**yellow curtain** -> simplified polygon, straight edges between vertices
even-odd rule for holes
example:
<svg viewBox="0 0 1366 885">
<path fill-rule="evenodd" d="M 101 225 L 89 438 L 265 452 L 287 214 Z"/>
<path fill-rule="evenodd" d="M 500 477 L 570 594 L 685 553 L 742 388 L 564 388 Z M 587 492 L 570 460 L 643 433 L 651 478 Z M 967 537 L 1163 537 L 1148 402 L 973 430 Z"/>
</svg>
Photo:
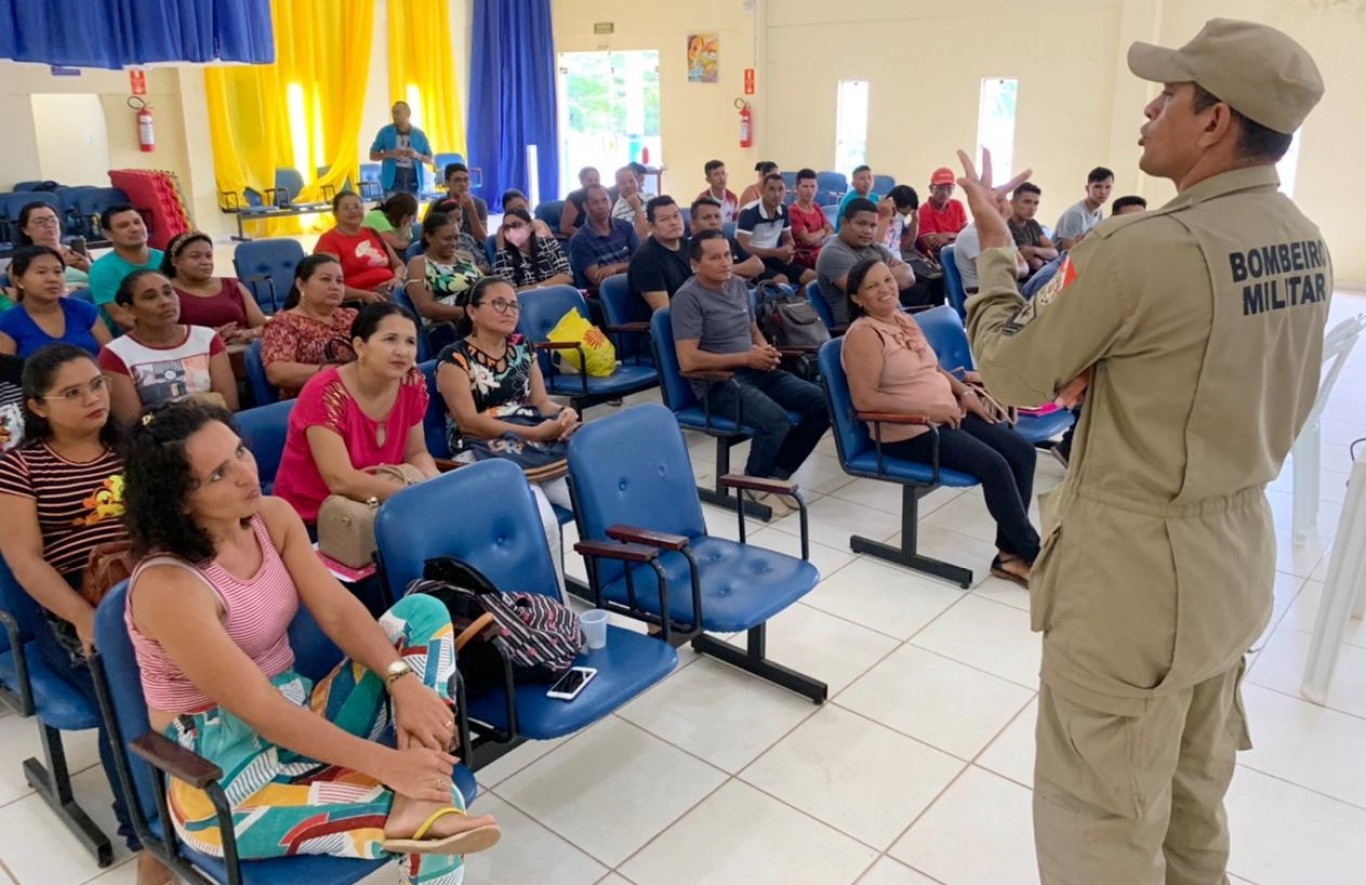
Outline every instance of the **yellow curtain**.
<svg viewBox="0 0 1366 885">
<path fill-rule="evenodd" d="M 261 192 L 274 185 L 276 168 L 293 167 L 302 175 L 306 186 L 295 198 L 301 201 L 322 200 L 324 184 L 340 190 L 346 181 L 358 182 L 360 133 L 369 69 L 374 18 L 374 0 L 275 0 L 272 5 L 276 54 L 275 64 L 207 68 L 205 74 L 213 153 L 218 189 L 240 194 L 247 186 Z M 284 235 L 301 231 L 299 218 L 269 221 L 269 235 Z M 321 229 L 332 225 L 326 215 L 315 224 L 311 217 L 306 222 Z M 321 165 L 330 167 L 320 178 L 317 171 Z"/>
<path fill-rule="evenodd" d="M 413 108 L 415 124 L 425 132 L 435 153 L 457 152 L 466 155 L 465 127 L 459 100 L 452 56 L 452 33 L 449 0 L 388 0 L 389 81 L 392 100 L 406 100 Z"/>
</svg>

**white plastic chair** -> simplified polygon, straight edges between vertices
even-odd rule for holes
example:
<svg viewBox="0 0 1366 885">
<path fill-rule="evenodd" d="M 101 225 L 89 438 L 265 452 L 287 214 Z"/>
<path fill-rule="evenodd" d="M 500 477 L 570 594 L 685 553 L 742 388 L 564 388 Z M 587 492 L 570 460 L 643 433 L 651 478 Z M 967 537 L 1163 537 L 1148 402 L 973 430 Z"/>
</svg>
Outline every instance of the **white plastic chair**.
<svg viewBox="0 0 1366 885">
<path fill-rule="evenodd" d="M 1359 619 L 1366 615 L 1366 458 L 1354 463 L 1349 483 L 1347 498 L 1337 532 L 1326 581 L 1323 590 L 1301 688 L 1302 696 L 1317 704 L 1324 704 L 1349 623 L 1349 617 Z"/>
<path fill-rule="evenodd" d="M 1325 336 L 1321 381 L 1318 395 L 1304 427 L 1293 448 L 1293 503 L 1292 526 L 1295 543 L 1303 543 L 1316 522 L 1320 499 L 1321 465 L 1321 416 L 1339 375 L 1366 325 L 1366 313 L 1339 323 Z"/>
</svg>

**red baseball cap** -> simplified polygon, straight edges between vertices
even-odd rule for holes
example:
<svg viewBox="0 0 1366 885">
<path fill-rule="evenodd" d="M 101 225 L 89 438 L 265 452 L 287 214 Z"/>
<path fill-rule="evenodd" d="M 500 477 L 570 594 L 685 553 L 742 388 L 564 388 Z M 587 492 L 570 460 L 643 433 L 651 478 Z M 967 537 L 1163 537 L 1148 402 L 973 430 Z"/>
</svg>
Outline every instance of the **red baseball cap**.
<svg viewBox="0 0 1366 885">
<path fill-rule="evenodd" d="M 956 177 L 953 171 L 947 167 L 940 167 L 933 172 L 930 181 L 931 186 L 948 185 L 952 185 L 956 183 Z"/>
</svg>

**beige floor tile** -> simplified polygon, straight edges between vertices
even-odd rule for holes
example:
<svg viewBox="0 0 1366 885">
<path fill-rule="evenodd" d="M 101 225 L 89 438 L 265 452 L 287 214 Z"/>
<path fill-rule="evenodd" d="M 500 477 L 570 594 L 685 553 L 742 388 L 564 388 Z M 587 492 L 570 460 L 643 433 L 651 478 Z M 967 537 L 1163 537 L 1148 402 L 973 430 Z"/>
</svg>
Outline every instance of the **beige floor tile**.
<svg viewBox="0 0 1366 885">
<path fill-rule="evenodd" d="M 1014 781 L 1023 786 L 1032 788 L 1035 752 L 1035 730 L 1038 708 L 1037 698 L 1020 712 L 976 760 L 977 765 Z"/>
<path fill-rule="evenodd" d="M 767 657 L 772 661 L 825 682 L 833 696 L 899 645 L 897 640 L 800 603 L 789 608 L 769 621 L 767 632 Z M 741 649 L 747 646 L 748 633 L 736 633 L 727 640 Z"/>
<path fill-rule="evenodd" d="M 1037 688 L 1041 659 L 1041 634 L 1031 632 L 1029 614 L 1013 607 L 968 595 L 911 639 L 913 644 L 1009 680 L 1032 690 Z"/>
<path fill-rule="evenodd" d="M 940 614 L 963 599 L 961 590 L 926 576 L 864 556 L 823 580 L 819 586 L 802 600 L 806 604 L 902 640 L 913 635 Z"/>
<path fill-rule="evenodd" d="M 1307 885 L 1311 883 L 1348 883 L 1361 881 L 1366 867 L 1366 841 L 1359 837 L 1366 829 L 1366 812 L 1278 779 L 1239 766 L 1226 801 L 1232 838 L 1229 871 L 1259 885 Z"/>
</svg>

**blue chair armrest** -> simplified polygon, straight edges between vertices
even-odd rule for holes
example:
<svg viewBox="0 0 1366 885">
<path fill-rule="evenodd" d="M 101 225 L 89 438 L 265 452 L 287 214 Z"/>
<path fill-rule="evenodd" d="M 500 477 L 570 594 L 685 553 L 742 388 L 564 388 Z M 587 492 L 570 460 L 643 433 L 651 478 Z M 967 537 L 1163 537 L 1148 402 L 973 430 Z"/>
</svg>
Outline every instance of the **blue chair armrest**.
<svg viewBox="0 0 1366 885">
<path fill-rule="evenodd" d="M 658 620 L 664 642 L 671 643 L 672 627 L 669 615 L 667 578 L 658 560 L 661 551 L 653 546 L 632 542 L 610 543 L 606 541 L 584 540 L 574 544 L 574 551 L 587 558 L 605 558 L 633 564 L 649 564 L 655 572 L 661 605 L 660 613 L 657 619 L 650 613 L 640 609 L 636 598 L 632 571 L 629 567 L 625 571 L 628 601 L 627 605 L 628 613 L 652 623 Z M 700 600 L 700 592 L 698 588 L 696 563 L 686 549 L 682 553 L 688 557 L 693 573 L 694 605 Z M 604 607 L 600 583 L 596 578 L 592 581 L 595 597 L 595 605 L 600 608 Z"/>
</svg>

